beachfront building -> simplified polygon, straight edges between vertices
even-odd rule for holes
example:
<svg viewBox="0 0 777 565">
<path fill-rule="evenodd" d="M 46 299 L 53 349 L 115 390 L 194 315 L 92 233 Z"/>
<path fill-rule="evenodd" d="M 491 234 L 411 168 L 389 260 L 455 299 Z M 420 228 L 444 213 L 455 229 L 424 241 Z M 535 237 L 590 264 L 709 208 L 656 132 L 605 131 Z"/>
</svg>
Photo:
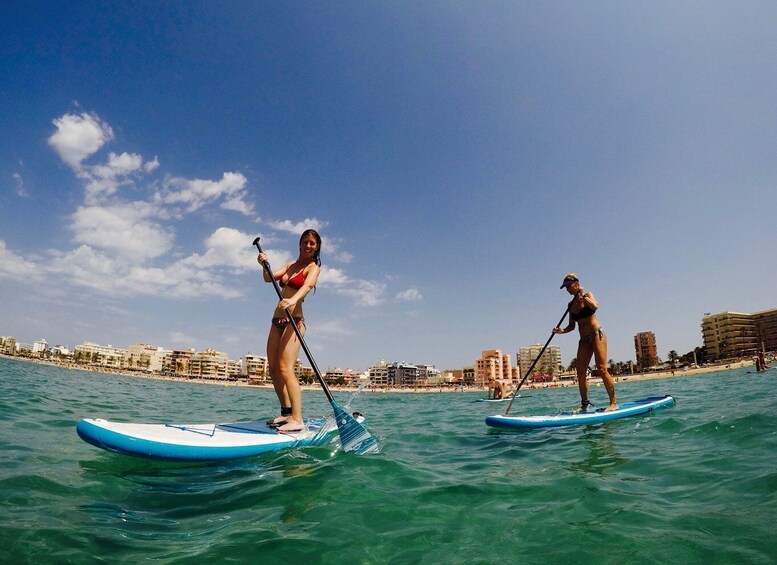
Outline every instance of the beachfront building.
<svg viewBox="0 0 777 565">
<path fill-rule="evenodd" d="M 2 336 L 0 339 L 0 353 L 7 355 L 14 355 L 16 352 L 16 346 L 17 342 L 15 338 L 11 336 Z"/>
<path fill-rule="evenodd" d="M 644 368 L 650 367 L 658 364 L 657 344 L 654 332 L 647 331 L 636 334 L 634 338 L 637 366 Z"/>
<path fill-rule="evenodd" d="M 191 349 L 174 349 L 170 351 L 163 357 L 161 373 L 164 375 L 178 376 L 184 376 L 189 374 L 190 361 L 196 350 Z"/>
<path fill-rule="evenodd" d="M 503 354 L 500 349 L 482 351 L 481 358 L 475 360 L 475 366 L 474 385 L 479 386 L 485 386 L 492 380 L 511 382 L 513 377 L 512 364 L 510 354 Z"/>
<path fill-rule="evenodd" d="M 733 358 L 748 357 L 759 351 L 777 351 L 777 308 L 753 313 L 725 312 L 714 314 L 705 314 L 701 324 L 702 334 L 708 359 L 713 361 Z"/>
<path fill-rule="evenodd" d="M 129 353 L 127 349 L 117 348 L 110 345 L 105 346 L 90 342 L 86 342 L 78 345 L 74 348 L 74 359 L 78 362 L 82 362 L 103 367 L 115 369 L 124 369 Z"/>
<path fill-rule="evenodd" d="M 133 343 L 128 348 L 127 368 L 132 369 L 151 371 L 151 357 L 157 353 L 158 347 L 141 343 Z"/>
<path fill-rule="evenodd" d="M 228 373 L 227 367 L 228 363 L 228 357 L 226 353 L 220 352 L 209 348 L 204 351 L 194 353 L 190 360 L 189 371 L 189 375 L 194 378 L 219 379 L 228 379 Z"/>
<path fill-rule="evenodd" d="M 227 359 L 227 375 L 230 380 L 239 380 L 241 373 L 241 365 L 240 361 L 233 360 Z"/>
<path fill-rule="evenodd" d="M 759 350 L 759 341 L 755 321 L 752 314 L 735 312 L 722 312 L 722 313 L 706 315 L 702 320 L 702 334 L 708 359 L 713 361 L 750 356 Z"/>
<path fill-rule="evenodd" d="M 551 380 L 554 376 L 563 372 L 563 368 L 561 354 L 561 347 L 558 345 L 549 345 L 535 366 L 533 372 L 539 381 L 543 377 L 547 378 L 549 376 Z M 517 363 L 520 370 L 518 375 L 522 378 L 528 371 L 538 358 L 544 347 L 538 343 L 529 346 L 521 347 L 517 355 Z"/>
<path fill-rule="evenodd" d="M 476 369 L 474 365 L 472 366 L 466 366 L 462 368 L 462 383 L 466 386 L 473 386 L 475 382 Z"/>
<path fill-rule="evenodd" d="M 149 353 L 149 363 L 147 369 L 150 372 L 158 374 L 162 373 L 165 359 L 168 355 L 172 353 L 170 350 L 165 349 L 161 347 L 157 347 L 155 351 Z"/>
<path fill-rule="evenodd" d="M 388 364 L 384 361 L 381 362 L 371 367 L 367 370 L 370 386 L 375 387 L 389 387 L 388 374 L 389 376 Z"/>
<path fill-rule="evenodd" d="M 418 379 L 419 371 L 417 366 L 412 364 L 395 362 L 389 365 L 389 381 L 392 386 L 414 386 L 418 384 Z"/>
<path fill-rule="evenodd" d="M 298 358 L 295 364 L 295 374 L 305 383 L 312 383 L 316 380 L 314 371 L 312 367 L 303 366 Z"/>
<path fill-rule="evenodd" d="M 389 364 L 383 361 L 366 370 L 369 380 L 370 386 L 375 387 L 416 386 L 422 384 L 426 384 L 429 377 L 436 377 L 440 372 L 433 366 L 394 362 Z"/>
<path fill-rule="evenodd" d="M 777 309 L 772 309 L 751 314 L 755 322 L 757 335 L 759 343 L 759 350 L 764 351 L 769 351 L 773 352 L 777 351 Z"/>
<path fill-rule="evenodd" d="M 351 369 L 333 368 L 335 369 L 330 369 L 325 373 L 323 377 L 326 383 L 333 385 L 358 385 L 360 375 Z"/>
<path fill-rule="evenodd" d="M 246 353 L 240 360 L 241 369 L 240 374 L 252 380 L 266 380 L 268 377 L 268 360 L 266 356 L 255 355 L 251 353 Z"/>
<path fill-rule="evenodd" d="M 68 347 L 59 345 L 55 345 L 55 346 L 51 348 L 51 355 L 56 358 L 63 359 L 72 357 L 72 353 Z"/>
<path fill-rule="evenodd" d="M 34 355 L 40 356 L 42 357 L 49 349 L 47 341 L 45 339 L 41 339 L 33 342 L 32 353 Z"/>
<path fill-rule="evenodd" d="M 441 372 L 433 365 L 421 364 L 417 365 L 418 371 L 418 378 L 419 382 L 427 383 L 428 384 L 433 383 L 435 384 L 440 382 L 440 378 Z"/>
</svg>

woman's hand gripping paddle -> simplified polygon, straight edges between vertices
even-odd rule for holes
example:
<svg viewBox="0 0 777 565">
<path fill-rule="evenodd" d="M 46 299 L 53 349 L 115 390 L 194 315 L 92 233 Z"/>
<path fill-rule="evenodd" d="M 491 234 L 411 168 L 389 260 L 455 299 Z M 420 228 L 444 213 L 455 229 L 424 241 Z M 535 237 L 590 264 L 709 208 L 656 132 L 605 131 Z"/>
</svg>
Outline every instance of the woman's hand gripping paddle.
<svg viewBox="0 0 777 565">
<path fill-rule="evenodd" d="M 342 446 L 344 451 L 359 454 L 376 453 L 380 450 L 377 441 L 354 417 L 348 414 L 337 404 L 321 374 L 299 330 L 290 310 L 286 308 L 285 313 L 311 365 L 316 377 L 328 399 L 333 409 Z M 262 265 L 272 282 L 279 299 L 283 300 L 281 288 L 275 278 L 268 262 L 264 261 Z M 256 237 L 253 243 L 261 254 L 263 252 L 259 243 L 260 237 Z"/>
<path fill-rule="evenodd" d="M 541 351 L 526 373 L 513 393 L 510 401 L 505 411 L 505 415 L 508 414 L 515 399 L 521 387 L 527 379 L 541 358 L 555 334 L 553 331 Z M 560 327 L 570 310 L 567 308 L 556 327 Z"/>
</svg>

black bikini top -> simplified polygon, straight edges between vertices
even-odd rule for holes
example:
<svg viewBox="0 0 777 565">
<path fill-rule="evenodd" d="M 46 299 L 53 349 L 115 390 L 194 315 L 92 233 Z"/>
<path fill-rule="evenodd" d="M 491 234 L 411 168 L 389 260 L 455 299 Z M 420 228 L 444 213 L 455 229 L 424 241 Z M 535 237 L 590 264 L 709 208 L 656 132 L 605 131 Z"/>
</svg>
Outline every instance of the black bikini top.
<svg viewBox="0 0 777 565">
<path fill-rule="evenodd" d="M 582 308 L 579 312 L 575 313 L 570 312 L 570 317 L 574 320 L 578 320 L 587 318 L 592 316 L 596 311 L 587 305 Z"/>
</svg>

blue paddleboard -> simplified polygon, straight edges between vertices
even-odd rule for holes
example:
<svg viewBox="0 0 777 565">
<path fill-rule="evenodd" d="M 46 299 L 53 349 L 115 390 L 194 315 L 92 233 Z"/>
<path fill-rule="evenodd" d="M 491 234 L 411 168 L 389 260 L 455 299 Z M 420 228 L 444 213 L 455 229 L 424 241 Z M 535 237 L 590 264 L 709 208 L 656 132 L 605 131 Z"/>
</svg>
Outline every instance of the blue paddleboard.
<svg viewBox="0 0 777 565">
<path fill-rule="evenodd" d="M 85 441 L 100 448 L 124 454 L 147 458 L 177 461 L 214 461 L 247 457 L 282 449 L 324 445 L 333 439 L 339 432 L 334 418 L 305 418 L 305 431 L 294 433 L 283 433 L 269 426 L 263 420 L 215 424 L 153 424 L 113 422 L 101 419 L 81 419 L 77 425 L 77 433 Z M 364 421 L 360 415 L 357 420 Z"/>
<path fill-rule="evenodd" d="M 504 428 L 535 428 L 595 424 L 647 413 L 659 408 L 669 407 L 675 405 L 675 399 L 669 395 L 657 396 L 620 404 L 618 409 L 611 411 L 607 411 L 603 408 L 592 411 L 575 413 L 567 412 L 552 415 L 540 416 L 517 416 L 495 415 L 486 417 L 486 424 L 493 427 Z"/>
</svg>

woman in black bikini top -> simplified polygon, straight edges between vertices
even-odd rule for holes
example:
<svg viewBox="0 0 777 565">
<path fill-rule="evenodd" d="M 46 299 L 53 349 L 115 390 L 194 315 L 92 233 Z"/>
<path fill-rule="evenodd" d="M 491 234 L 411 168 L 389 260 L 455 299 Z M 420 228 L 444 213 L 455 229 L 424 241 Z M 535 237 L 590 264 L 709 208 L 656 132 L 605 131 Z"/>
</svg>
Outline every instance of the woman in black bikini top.
<svg viewBox="0 0 777 565">
<path fill-rule="evenodd" d="M 304 232 L 300 238 L 299 247 L 300 253 L 296 261 L 290 261 L 272 274 L 283 288 L 282 293 L 283 299 L 276 305 L 267 341 L 268 369 L 281 406 L 281 417 L 269 419 L 267 424 L 277 428 L 278 432 L 292 433 L 302 431 L 304 427 L 302 412 L 302 397 L 300 385 L 294 370 L 301 346 L 284 310 L 289 309 L 300 333 L 304 336 L 306 329 L 302 307 L 305 296 L 315 287 L 320 271 L 320 258 L 321 238 L 315 230 L 309 229 Z M 259 264 L 263 264 L 267 257 L 261 252 L 258 257 Z M 264 270 L 264 281 L 271 282 L 269 275 Z"/>
<path fill-rule="evenodd" d="M 570 317 L 569 325 L 563 329 L 557 327 L 553 329 L 553 333 L 560 334 L 571 332 L 578 324 L 580 334 L 576 362 L 576 368 L 578 383 L 581 399 L 581 410 L 586 411 L 591 404 L 588 398 L 587 376 L 588 368 L 591 358 L 595 357 L 596 368 L 603 381 L 609 397 L 609 405 L 607 410 L 612 410 L 618 407 L 615 394 L 615 385 L 614 380 L 607 370 L 607 347 L 606 336 L 597 318 L 598 303 L 592 293 L 585 291 L 581 286 L 575 273 L 567 273 L 560 288 L 567 290 L 574 297 L 567 306 Z"/>
</svg>

